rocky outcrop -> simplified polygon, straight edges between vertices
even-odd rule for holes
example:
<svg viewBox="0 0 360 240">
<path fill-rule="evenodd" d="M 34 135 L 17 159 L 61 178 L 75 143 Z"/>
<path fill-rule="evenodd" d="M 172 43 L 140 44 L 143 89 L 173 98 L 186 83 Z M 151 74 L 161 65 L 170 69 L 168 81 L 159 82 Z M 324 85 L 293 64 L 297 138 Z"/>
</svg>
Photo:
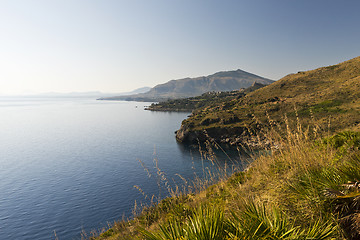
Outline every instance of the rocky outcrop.
<svg viewBox="0 0 360 240">
<path fill-rule="evenodd" d="M 208 128 L 205 130 L 193 130 L 189 128 L 186 124 L 182 124 L 181 128 L 175 132 L 177 141 L 191 145 L 195 145 L 203 143 L 207 141 L 211 142 L 215 142 L 219 144 L 234 146 L 243 146 L 249 147 L 253 149 L 262 148 L 268 147 L 271 143 L 263 137 L 258 135 L 254 135 L 250 129 L 243 127 L 221 127 Z M 252 130 L 257 131 L 255 129 Z"/>
<path fill-rule="evenodd" d="M 175 132 L 177 141 L 181 143 L 185 143 L 194 144 L 201 140 L 199 139 L 204 139 L 204 136 L 202 136 L 203 134 L 199 131 L 190 131 L 190 127 L 186 124 L 183 122 L 180 128 L 180 129 Z"/>
</svg>

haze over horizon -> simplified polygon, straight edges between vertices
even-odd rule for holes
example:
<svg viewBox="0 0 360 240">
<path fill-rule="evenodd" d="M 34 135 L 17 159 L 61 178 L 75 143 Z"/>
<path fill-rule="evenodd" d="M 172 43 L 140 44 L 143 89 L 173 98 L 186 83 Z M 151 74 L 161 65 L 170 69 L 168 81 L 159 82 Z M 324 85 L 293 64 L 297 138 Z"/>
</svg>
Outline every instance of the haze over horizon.
<svg viewBox="0 0 360 240">
<path fill-rule="evenodd" d="M 290 73 L 308 70 L 323 66 L 336 64 L 360 55 L 358 25 L 360 18 L 358 12 L 360 2 L 355 0 L 344 1 L 326 0 L 310 1 L 266 0 L 192 1 L 188 0 L 176 1 L 157 0 L 151 1 L 142 0 L 100 1 L 91 0 L 17 1 L 3 0 L 0 4 L 0 95 L 22 94 L 52 92 L 86 92 L 90 91 L 113 92 L 127 92 L 145 86 L 153 86 L 174 79 L 211 75 L 216 72 L 239 69 L 267 78 L 276 80 Z"/>
</svg>

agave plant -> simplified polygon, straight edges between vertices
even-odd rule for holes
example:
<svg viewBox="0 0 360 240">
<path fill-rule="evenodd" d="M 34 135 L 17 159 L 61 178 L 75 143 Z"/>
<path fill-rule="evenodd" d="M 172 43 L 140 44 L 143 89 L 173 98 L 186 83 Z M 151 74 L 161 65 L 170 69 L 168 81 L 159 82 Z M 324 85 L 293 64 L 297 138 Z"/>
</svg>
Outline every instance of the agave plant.
<svg viewBox="0 0 360 240">
<path fill-rule="evenodd" d="M 166 225 L 160 225 L 160 232 L 158 233 L 153 233 L 148 231 L 144 229 L 140 229 L 146 240 L 177 240 L 188 239 L 184 237 L 186 236 L 186 232 L 184 232 L 184 229 L 180 222 L 175 220 L 171 220 L 173 221 L 169 221 Z"/>
<path fill-rule="evenodd" d="M 227 222 L 227 227 L 228 235 L 230 239 L 256 240 L 277 240 L 282 239 L 286 240 L 295 239 L 300 240 L 315 239 L 320 240 L 331 239 L 337 228 L 328 222 L 321 224 L 319 220 L 307 228 L 302 229 L 289 220 L 283 212 L 273 206 L 269 212 L 263 203 L 255 203 L 252 199 L 244 203 L 244 210 L 238 213 L 232 212 L 232 217 Z"/>
<path fill-rule="evenodd" d="M 273 208 L 270 215 L 266 210 L 264 204 L 256 204 L 253 200 L 247 201 L 244 205 L 244 210 L 238 213 L 232 212 L 232 217 L 228 221 L 228 230 L 230 238 L 245 239 L 286 239 L 286 237 L 291 236 L 294 232 L 298 232 L 298 228 L 289 223 L 281 211 L 276 210 L 278 209 Z"/>
<path fill-rule="evenodd" d="M 224 230 L 225 225 L 224 216 L 224 212 L 221 208 L 215 207 L 200 207 L 193 212 L 193 213 L 186 221 L 182 221 L 174 219 L 160 226 L 160 231 L 157 233 L 153 233 L 148 231 L 144 229 L 140 229 L 145 239 L 150 240 L 208 240 L 227 239 L 227 234 Z"/>
<path fill-rule="evenodd" d="M 201 240 L 224 239 L 226 238 L 226 234 L 224 230 L 225 223 L 224 220 L 224 212 L 221 208 L 215 207 L 216 208 L 205 207 L 205 208 L 201 207 L 195 211 L 192 216 L 187 223 L 185 230 L 187 234 L 188 239 Z"/>
</svg>

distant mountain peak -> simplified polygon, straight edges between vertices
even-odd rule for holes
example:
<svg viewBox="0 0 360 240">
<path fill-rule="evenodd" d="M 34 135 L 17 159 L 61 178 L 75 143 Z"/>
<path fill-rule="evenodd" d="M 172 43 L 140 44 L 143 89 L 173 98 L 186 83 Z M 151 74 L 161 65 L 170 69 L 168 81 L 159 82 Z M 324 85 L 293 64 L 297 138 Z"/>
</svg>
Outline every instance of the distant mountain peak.
<svg viewBox="0 0 360 240">
<path fill-rule="evenodd" d="M 157 101 L 171 99 L 191 97 L 198 96 L 204 93 L 215 91 L 219 92 L 224 91 L 231 91 L 250 87 L 255 82 L 260 84 L 267 85 L 273 82 L 272 80 L 255 75 L 256 74 L 249 73 L 240 69 L 236 69 L 238 70 L 224 71 L 217 72 L 211 75 L 192 78 L 186 78 L 175 80 L 171 80 L 165 83 L 157 85 L 147 92 L 129 96 L 121 96 L 109 98 L 107 99 L 116 100 L 123 100 L 146 101 Z"/>
</svg>

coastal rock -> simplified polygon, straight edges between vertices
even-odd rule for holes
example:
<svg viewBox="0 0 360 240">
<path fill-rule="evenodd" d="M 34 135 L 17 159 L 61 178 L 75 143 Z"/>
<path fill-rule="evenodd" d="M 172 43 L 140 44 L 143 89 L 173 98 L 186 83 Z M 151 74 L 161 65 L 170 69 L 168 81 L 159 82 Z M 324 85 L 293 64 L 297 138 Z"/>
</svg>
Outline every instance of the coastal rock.
<svg viewBox="0 0 360 240">
<path fill-rule="evenodd" d="M 176 140 L 182 143 L 195 144 L 202 143 L 206 141 L 214 141 L 220 143 L 225 143 L 229 144 L 238 142 L 242 141 L 246 139 L 248 134 L 246 132 L 247 130 L 243 128 L 220 128 L 216 127 L 212 128 L 209 128 L 205 130 L 193 130 L 186 124 L 182 124 L 180 128 L 176 133 Z"/>
<path fill-rule="evenodd" d="M 188 127 L 184 125 L 182 125 L 180 129 L 175 132 L 177 141 L 181 143 L 188 143 L 193 144 L 197 143 L 200 139 L 204 139 L 204 138 L 200 132 L 196 131 L 190 131 Z"/>
<path fill-rule="evenodd" d="M 185 124 L 182 124 L 181 128 L 175 132 L 177 141 L 188 144 L 193 145 L 201 144 L 207 141 L 223 145 L 247 147 L 253 150 L 258 149 L 264 149 L 272 146 L 275 143 L 272 143 L 267 139 L 263 136 L 251 134 L 247 128 L 243 127 L 226 127 L 220 128 L 216 127 L 203 130 L 194 130 L 190 128 Z"/>
</svg>

